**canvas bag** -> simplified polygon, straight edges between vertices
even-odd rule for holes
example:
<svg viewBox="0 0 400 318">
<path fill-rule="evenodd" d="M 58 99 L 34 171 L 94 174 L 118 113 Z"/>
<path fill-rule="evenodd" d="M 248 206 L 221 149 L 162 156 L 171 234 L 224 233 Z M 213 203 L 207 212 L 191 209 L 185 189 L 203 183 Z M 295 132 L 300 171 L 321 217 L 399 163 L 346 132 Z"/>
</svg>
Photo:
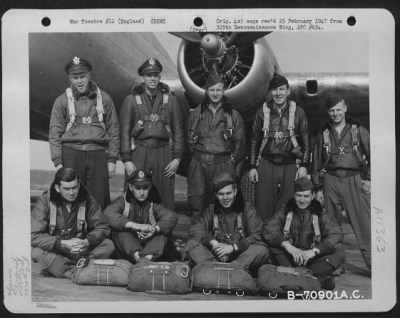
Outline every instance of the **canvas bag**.
<svg viewBox="0 0 400 318">
<path fill-rule="evenodd" d="M 191 292 L 190 273 L 190 267 L 186 264 L 182 262 L 144 262 L 132 266 L 129 276 L 128 290 L 160 294 L 185 294 Z"/>
<path fill-rule="evenodd" d="M 120 259 L 119 260 L 109 259 L 91 259 L 86 267 L 77 268 L 77 269 L 72 279 L 74 283 L 81 285 L 91 285 L 114 286 L 128 286 L 128 278 L 130 270 L 133 265 L 129 261 Z"/>
<path fill-rule="evenodd" d="M 273 293 L 285 293 L 288 291 L 300 291 L 305 290 L 310 291 L 314 290 L 319 291 L 321 287 L 319 280 L 315 277 L 310 269 L 303 267 L 291 267 L 277 266 L 270 264 L 265 264 L 259 268 L 258 275 L 258 285 L 260 294 Z"/>
<path fill-rule="evenodd" d="M 192 271 L 192 283 L 194 289 L 202 292 L 207 295 L 211 294 L 212 292 L 219 293 L 235 294 L 238 296 L 243 296 L 246 294 L 254 294 L 256 290 L 256 286 L 251 275 L 240 266 L 236 266 L 230 263 L 214 262 L 203 262 L 205 263 L 200 263 L 195 266 Z"/>
</svg>

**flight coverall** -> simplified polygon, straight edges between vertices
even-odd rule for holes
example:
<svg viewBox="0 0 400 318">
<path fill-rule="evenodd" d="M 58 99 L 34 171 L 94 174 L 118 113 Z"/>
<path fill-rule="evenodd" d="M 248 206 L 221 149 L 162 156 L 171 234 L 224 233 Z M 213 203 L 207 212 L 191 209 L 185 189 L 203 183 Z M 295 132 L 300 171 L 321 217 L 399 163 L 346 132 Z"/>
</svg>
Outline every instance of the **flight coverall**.
<svg viewBox="0 0 400 318">
<path fill-rule="evenodd" d="M 53 187 L 50 191 L 50 196 L 47 191 L 40 196 L 31 213 L 31 255 L 34 262 L 40 262 L 42 273 L 47 273 L 60 278 L 69 270 L 75 267 L 76 262 L 82 257 L 86 257 L 90 259 L 98 259 L 109 258 L 114 250 L 114 245 L 111 240 L 107 239 L 111 231 L 98 203 L 81 184 L 80 192 L 76 201 L 72 205 L 70 213 L 58 194 Z M 67 249 L 61 247 L 61 240 L 67 240 L 75 237 L 89 240 L 89 250 L 85 255 L 79 254 L 71 255 Z M 77 218 L 80 205 L 85 201 L 85 223 L 81 231 L 78 231 Z M 56 205 L 56 221 L 54 232 L 50 234 L 50 197 L 52 202 Z"/>
<path fill-rule="evenodd" d="M 270 114 L 269 135 L 268 140 L 261 154 L 261 158 L 258 167 L 257 166 L 257 161 L 263 137 L 263 129 L 264 114 L 262 105 L 258 111 L 253 124 L 250 149 L 250 168 L 257 168 L 258 171 L 258 181 L 255 196 L 257 212 L 264 221 L 273 216 L 279 207 L 293 197 L 294 193 L 294 183 L 297 171 L 296 160 L 299 160 L 299 167 L 304 167 L 308 169 L 310 158 L 310 147 L 307 117 L 303 109 L 297 105 L 294 116 L 294 134 L 298 143 L 298 148 L 294 148 L 294 146 L 289 135 L 288 125 L 289 125 L 289 102 L 280 112 L 276 106 L 268 106 L 270 110 Z"/>
<path fill-rule="evenodd" d="M 253 274 L 257 273 L 258 268 L 269 260 L 269 253 L 265 243 L 262 240 L 262 222 L 254 208 L 244 208 L 244 204 L 241 199 L 237 200 L 230 210 L 224 210 L 217 202 L 214 209 L 210 208 L 205 209 L 202 214 L 193 218 L 189 233 L 189 240 L 186 245 L 186 250 L 192 263 L 196 264 L 208 261 L 219 261 L 211 249 L 210 241 L 215 239 L 219 242 L 237 245 L 238 250 L 229 255 L 227 262 L 235 261 L 239 265 Z M 238 213 L 242 214 L 243 228 L 240 230 L 238 226 Z M 214 213 L 218 218 L 219 229 L 214 229 Z"/>
<path fill-rule="evenodd" d="M 281 245 L 283 241 L 290 240 L 292 245 L 301 250 L 308 250 L 314 247 L 319 249 L 320 253 L 313 258 L 309 260 L 305 266 L 311 269 L 316 276 L 321 277 L 329 275 L 345 261 L 345 255 L 342 246 L 343 234 L 335 219 L 332 219 L 322 208 L 319 201 L 313 200 L 307 209 L 301 210 L 296 206 L 294 199 L 290 199 L 287 204 L 282 206 L 276 213 L 274 217 L 270 219 L 265 223 L 262 235 L 270 248 L 272 258 L 279 266 L 294 267 L 299 266 L 294 262 L 293 258 Z M 313 225 L 313 214 L 318 215 L 318 220 L 321 237 L 319 242 L 315 240 L 315 233 Z M 288 212 L 293 212 L 293 216 L 289 232 L 285 237 L 284 229 Z"/>
<path fill-rule="evenodd" d="M 120 114 L 121 136 L 121 158 L 123 162 L 132 161 L 136 168 L 142 170 L 152 172 L 152 182 L 159 192 L 164 206 L 169 209 L 174 210 L 174 193 L 175 175 L 168 178 L 164 177 L 164 169 L 173 159 L 177 159 L 181 160 L 184 149 L 184 137 L 182 117 L 174 95 L 166 84 L 160 83 L 159 88 L 154 100 L 151 101 L 149 96 L 146 94 L 144 84 L 134 87 L 131 94 L 125 98 L 122 105 Z"/>
<path fill-rule="evenodd" d="M 106 92 L 101 91 L 102 102 L 104 111 L 102 123 L 99 119 L 99 115 L 96 109 L 97 101 L 97 87 L 94 82 L 90 82 L 88 94 L 80 95 L 76 89 L 72 88 L 74 100 L 76 116 L 72 127 L 67 130 L 68 125 L 70 121 L 70 116 L 68 104 L 68 98 L 66 92 L 57 97 L 54 103 L 51 114 L 49 130 L 49 137 L 51 158 L 55 166 L 61 164 L 65 167 L 74 168 L 77 172 L 82 182 L 103 208 L 110 202 L 109 178 L 107 162 L 115 163 L 119 155 L 120 140 L 119 133 L 119 124 L 117 114 L 112 100 Z"/>
<path fill-rule="evenodd" d="M 224 98 L 221 107 L 218 108 L 214 116 L 212 112 L 206 104 L 201 104 L 190 113 L 187 126 L 187 137 L 192 153 L 192 158 L 189 164 L 187 176 L 188 188 L 188 196 L 192 209 L 192 215 L 196 215 L 206 208 L 214 195 L 212 180 L 214 176 L 226 172 L 238 178 L 240 177 L 240 167 L 245 155 L 246 142 L 244 124 L 240 115 L 237 111 L 233 109 L 231 104 Z M 227 113 L 229 112 L 232 120 L 232 131 L 228 132 Z"/>
<path fill-rule="evenodd" d="M 329 133 L 330 147 L 325 146 L 323 132 L 318 137 L 313 152 L 312 176 L 313 182 L 316 187 L 323 187 L 325 207 L 330 216 L 337 219 L 344 209 L 348 215 L 349 221 L 353 229 L 365 262 L 368 268 L 371 268 L 371 219 L 370 192 L 366 192 L 362 186 L 363 180 L 370 180 L 370 147 L 369 132 L 354 119 L 346 118 L 346 125 L 340 135 L 329 124 L 326 128 Z M 356 126 L 357 138 L 359 144 L 357 147 L 353 144 L 352 125 Z"/>
<path fill-rule="evenodd" d="M 135 252 L 139 251 L 139 256 L 143 257 L 147 255 L 153 255 L 153 260 L 156 260 L 164 254 L 166 245 L 174 228 L 177 223 L 177 214 L 158 203 L 152 203 L 152 209 L 156 224 L 151 224 L 150 214 L 151 198 L 142 203 L 138 202 L 128 189 L 126 193 L 126 199 L 129 204 L 129 215 L 124 217 L 125 201 L 124 196 L 120 196 L 103 211 L 112 229 L 112 238 L 115 245 L 117 254 L 121 257 L 128 260 L 133 263 L 136 263 L 134 256 Z M 141 224 L 146 224 L 157 225 L 161 230 L 147 240 L 141 240 L 135 231 L 124 227 L 130 221 Z"/>
</svg>

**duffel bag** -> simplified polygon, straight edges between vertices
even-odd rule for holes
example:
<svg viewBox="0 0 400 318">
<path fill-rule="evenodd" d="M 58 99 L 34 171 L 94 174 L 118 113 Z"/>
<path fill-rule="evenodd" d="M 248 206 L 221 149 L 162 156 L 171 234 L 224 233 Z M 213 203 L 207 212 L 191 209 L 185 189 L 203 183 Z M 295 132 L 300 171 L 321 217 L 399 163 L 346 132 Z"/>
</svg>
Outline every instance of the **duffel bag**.
<svg viewBox="0 0 400 318">
<path fill-rule="evenodd" d="M 278 294 L 285 293 L 288 291 L 300 291 L 305 290 L 309 291 L 316 290 L 320 290 L 321 286 L 319 280 L 315 277 L 310 269 L 303 267 L 292 267 L 276 266 L 271 264 L 267 264 L 260 267 L 258 273 L 258 282 L 259 292 L 262 294 Z"/>
<path fill-rule="evenodd" d="M 252 277 L 249 272 L 245 271 L 242 267 L 230 263 L 216 262 L 203 262 L 205 263 L 200 263 L 195 266 L 192 271 L 192 280 L 193 288 L 198 291 L 202 291 L 206 296 L 213 292 L 218 293 L 236 294 L 238 296 L 243 296 L 246 294 L 254 294 L 256 290 L 256 286 Z"/>
<path fill-rule="evenodd" d="M 185 294 L 191 292 L 190 275 L 190 267 L 186 264 L 182 262 L 148 262 L 146 263 L 140 263 L 132 266 L 129 276 L 128 289 L 134 291 L 138 291 L 150 293 L 169 294 Z"/>
<path fill-rule="evenodd" d="M 117 286 L 128 286 L 128 278 L 130 270 L 133 265 L 129 261 L 121 259 L 117 260 L 111 259 L 91 259 L 86 267 L 77 268 L 77 269 L 72 279 L 74 283 L 82 285 L 94 285 Z"/>
</svg>

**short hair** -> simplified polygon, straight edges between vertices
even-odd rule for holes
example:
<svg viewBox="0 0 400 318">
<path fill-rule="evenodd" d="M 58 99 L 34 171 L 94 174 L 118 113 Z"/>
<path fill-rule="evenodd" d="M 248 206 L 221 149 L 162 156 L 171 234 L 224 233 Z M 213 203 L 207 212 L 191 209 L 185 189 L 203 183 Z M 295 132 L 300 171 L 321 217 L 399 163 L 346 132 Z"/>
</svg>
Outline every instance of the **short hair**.
<svg viewBox="0 0 400 318">
<path fill-rule="evenodd" d="M 76 172 L 75 169 L 62 167 L 56 173 L 54 179 L 54 184 L 60 185 L 61 181 L 66 182 L 70 182 L 76 179 L 79 181 L 79 177 Z"/>
</svg>

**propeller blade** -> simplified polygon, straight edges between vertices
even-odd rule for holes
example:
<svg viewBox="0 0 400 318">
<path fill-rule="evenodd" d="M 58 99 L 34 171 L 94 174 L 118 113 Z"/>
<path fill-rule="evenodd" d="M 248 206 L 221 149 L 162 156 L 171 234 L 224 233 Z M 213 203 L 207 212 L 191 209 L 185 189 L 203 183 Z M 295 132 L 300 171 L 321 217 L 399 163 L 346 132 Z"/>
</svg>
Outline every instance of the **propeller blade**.
<svg viewBox="0 0 400 318">
<path fill-rule="evenodd" d="M 202 36 L 200 33 L 196 32 L 169 32 L 169 33 L 182 39 L 190 42 L 200 42 L 202 38 Z"/>
</svg>

